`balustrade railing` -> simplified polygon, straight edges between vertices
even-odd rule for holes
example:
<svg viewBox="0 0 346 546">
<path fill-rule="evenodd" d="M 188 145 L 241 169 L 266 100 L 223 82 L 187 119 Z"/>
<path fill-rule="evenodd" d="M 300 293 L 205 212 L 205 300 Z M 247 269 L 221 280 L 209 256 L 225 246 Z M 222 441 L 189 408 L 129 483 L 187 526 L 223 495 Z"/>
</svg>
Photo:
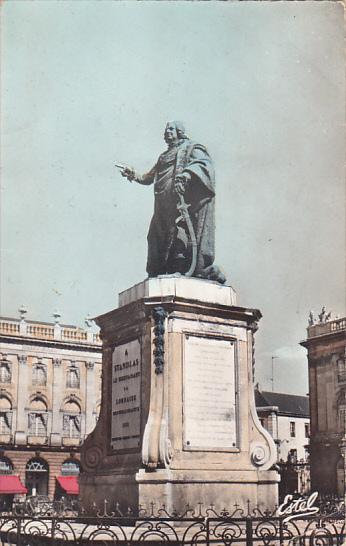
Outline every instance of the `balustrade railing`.
<svg viewBox="0 0 346 546">
<path fill-rule="evenodd" d="M 100 335 L 97 333 L 95 334 L 93 334 L 93 342 L 97 344 L 101 344 L 102 342 Z"/>
<path fill-rule="evenodd" d="M 35 323 L 15 321 L 0 319 L 0 333 L 4 335 L 21 336 L 46 340 L 59 340 L 68 342 L 87 343 L 98 345 L 102 344 L 99 334 L 76 327 L 66 327 L 58 325 L 43 324 L 37 324 Z"/>
<path fill-rule="evenodd" d="M 27 324 L 27 328 L 26 333 L 30 336 L 40 338 L 48 338 L 53 339 L 54 337 L 54 327 Z"/>
<path fill-rule="evenodd" d="M 20 330 L 19 323 L 12 322 L 8 321 L 0 321 L 0 332 L 6 334 L 16 334 L 18 335 Z"/>
<path fill-rule="evenodd" d="M 79 341 L 86 341 L 87 339 L 87 333 L 88 332 L 77 329 L 67 328 L 63 328 L 62 331 L 62 339 L 68 340 Z"/>
<path fill-rule="evenodd" d="M 346 329 L 346 318 L 341 318 L 343 319 L 338 319 L 331 322 L 331 331 L 334 331 Z"/>
<path fill-rule="evenodd" d="M 346 329 L 346 318 L 340 318 L 342 319 L 337 319 L 325 322 L 326 323 L 319 323 L 309 326 L 307 330 L 308 334 L 308 338 L 316 337 L 322 335 L 328 334 L 329 333 L 341 331 Z"/>
</svg>

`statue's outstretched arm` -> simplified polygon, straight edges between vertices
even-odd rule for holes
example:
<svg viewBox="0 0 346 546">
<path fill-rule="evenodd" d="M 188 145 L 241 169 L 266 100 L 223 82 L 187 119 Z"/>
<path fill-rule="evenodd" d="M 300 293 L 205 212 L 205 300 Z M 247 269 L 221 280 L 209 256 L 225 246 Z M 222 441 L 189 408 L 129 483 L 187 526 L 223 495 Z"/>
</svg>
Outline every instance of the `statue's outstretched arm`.
<svg viewBox="0 0 346 546">
<path fill-rule="evenodd" d="M 120 168 L 121 175 L 126 178 L 131 182 L 134 180 L 140 184 L 145 185 L 149 185 L 153 183 L 156 169 L 156 165 L 149 171 L 145 174 L 141 175 L 135 171 L 132 167 L 120 165 L 118 163 L 117 167 Z"/>
<path fill-rule="evenodd" d="M 153 168 L 149 171 L 146 173 L 142 175 L 137 175 L 139 174 L 135 173 L 136 175 L 134 179 L 140 184 L 145 185 L 149 185 L 153 183 L 154 181 L 155 174 L 156 170 L 156 163 Z"/>
</svg>

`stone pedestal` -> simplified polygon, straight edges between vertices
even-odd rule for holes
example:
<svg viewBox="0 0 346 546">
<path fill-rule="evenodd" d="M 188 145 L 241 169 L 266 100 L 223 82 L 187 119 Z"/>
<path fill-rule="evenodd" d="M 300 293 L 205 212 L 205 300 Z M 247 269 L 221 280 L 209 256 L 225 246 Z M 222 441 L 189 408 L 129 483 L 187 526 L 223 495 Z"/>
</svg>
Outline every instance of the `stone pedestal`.
<svg viewBox="0 0 346 546">
<path fill-rule="evenodd" d="M 253 338 L 261 313 L 257 310 L 238 307 L 233 289 L 213 282 L 192 278 L 164 276 L 144 281 L 119 295 L 119 308 L 97 318 L 103 341 L 103 377 L 101 414 L 97 426 L 82 446 L 82 461 L 84 472 L 81 477 L 81 497 L 87 507 L 94 501 L 100 505 L 105 498 L 113 505 L 118 501 L 124 510 L 129 506 L 135 510 L 141 505 L 165 505 L 168 511 L 184 511 L 186 504 L 195 507 L 200 502 L 207 506 L 213 504 L 216 509 L 230 508 L 236 503 L 245 506 L 247 500 L 271 509 L 277 501 L 278 473 L 271 468 L 276 458 L 275 445 L 269 433 L 261 426 L 256 413 L 253 388 Z"/>
</svg>

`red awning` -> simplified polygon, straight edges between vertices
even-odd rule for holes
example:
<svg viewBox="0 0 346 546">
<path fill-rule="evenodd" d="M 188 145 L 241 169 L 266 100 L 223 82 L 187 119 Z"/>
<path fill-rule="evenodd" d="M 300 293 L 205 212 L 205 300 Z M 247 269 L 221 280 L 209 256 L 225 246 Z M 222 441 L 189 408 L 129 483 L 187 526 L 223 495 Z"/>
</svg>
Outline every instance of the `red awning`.
<svg viewBox="0 0 346 546">
<path fill-rule="evenodd" d="M 19 477 L 14 475 L 0 475 L 0 494 L 26 494 L 27 490 L 21 482 Z"/>
<path fill-rule="evenodd" d="M 56 479 L 61 487 L 67 494 L 72 495 L 79 495 L 79 487 L 78 478 L 75 476 L 58 476 Z"/>
</svg>

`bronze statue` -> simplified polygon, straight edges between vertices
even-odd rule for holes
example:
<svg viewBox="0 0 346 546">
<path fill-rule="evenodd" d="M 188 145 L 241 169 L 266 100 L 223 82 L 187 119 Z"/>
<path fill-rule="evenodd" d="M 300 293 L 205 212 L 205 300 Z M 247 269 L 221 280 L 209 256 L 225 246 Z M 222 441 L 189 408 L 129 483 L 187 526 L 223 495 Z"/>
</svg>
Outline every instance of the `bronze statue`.
<svg viewBox="0 0 346 546">
<path fill-rule="evenodd" d="M 159 157 L 156 163 L 148 173 L 140 175 L 131 167 L 118 165 L 123 176 L 144 185 L 154 184 L 155 201 L 154 212 L 148 235 L 148 251 L 147 270 L 149 277 L 155 277 L 159 275 L 179 273 L 183 275 L 205 278 L 224 283 L 226 279 L 217 266 L 213 265 L 214 260 L 215 234 L 214 212 L 215 190 L 215 181 L 213 164 L 206 148 L 202 145 L 192 141 L 187 137 L 182 123 L 175 121 L 166 124 L 164 139 L 169 147 Z"/>
</svg>

